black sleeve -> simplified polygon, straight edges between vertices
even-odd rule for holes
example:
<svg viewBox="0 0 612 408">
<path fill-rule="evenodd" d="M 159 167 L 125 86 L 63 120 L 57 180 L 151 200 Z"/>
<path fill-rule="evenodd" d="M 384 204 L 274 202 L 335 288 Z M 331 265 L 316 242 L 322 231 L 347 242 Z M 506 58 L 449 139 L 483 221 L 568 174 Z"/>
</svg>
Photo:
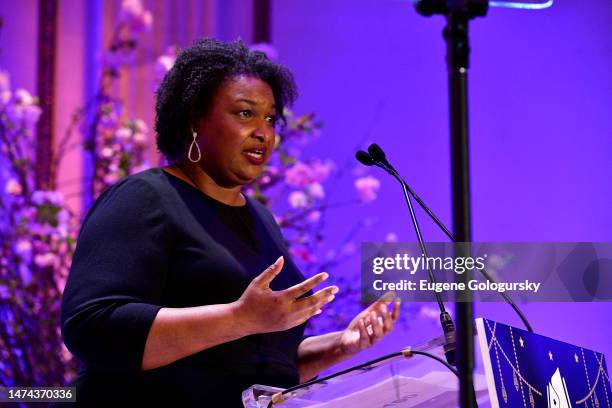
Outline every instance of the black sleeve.
<svg viewBox="0 0 612 408">
<path fill-rule="evenodd" d="M 133 373 L 140 370 L 146 341 L 150 327 L 159 309 L 168 267 L 170 231 L 168 216 L 162 207 L 159 195 L 147 182 L 136 178 L 129 178 L 103 194 L 90 212 L 81 230 L 62 302 L 62 332 L 67 348 L 88 366 L 102 371 Z"/>
</svg>

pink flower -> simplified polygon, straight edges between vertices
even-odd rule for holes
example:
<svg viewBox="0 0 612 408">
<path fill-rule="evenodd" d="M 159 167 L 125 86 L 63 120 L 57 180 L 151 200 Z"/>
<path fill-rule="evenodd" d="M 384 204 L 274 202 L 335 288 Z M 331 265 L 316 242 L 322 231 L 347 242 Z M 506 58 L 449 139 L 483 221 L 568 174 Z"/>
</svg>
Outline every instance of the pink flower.
<svg viewBox="0 0 612 408">
<path fill-rule="evenodd" d="M 305 193 L 304 193 L 300 191 L 294 191 L 289 195 L 288 199 L 289 203 L 292 208 L 303 208 L 307 206 L 308 204 L 308 198 Z"/>
<path fill-rule="evenodd" d="M 66 225 L 70 218 L 70 214 L 67 210 L 63 209 L 57 213 L 57 217 L 58 223 L 61 225 Z"/>
<path fill-rule="evenodd" d="M 278 52 L 275 47 L 268 43 L 256 43 L 258 44 L 254 44 L 249 47 L 251 51 L 256 51 L 264 53 L 271 61 L 277 61 L 278 57 Z"/>
<path fill-rule="evenodd" d="M 119 179 L 119 177 L 117 173 L 110 173 L 106 175 L 105 175 L 103 179 L 105 184 L 110 185 L 116 183 Z"/>
<path fill-rule="evenodd" d="M 15 93 L 13 100 L 13 103 L 9 103 L 6 110 L 7 116 L 14 122 L 19 122 L 23 121 L 25 125 L 28 129 L 32 129 L 38 120 L 42 112 L 42 110 L 35 103 L 34 97 L 27 91 L 23 89 L 18 89 Z"/>
<path fill-rule="evenodd" d="M 28 241 L 23 239 L 18 241 L 14 248 L 16 254 L 17 254 L 23 259 L 27 261 L 30 259 L 32 250 L 32 244 Z"/>
<path fill-rule="evenodd" d="M 111 147 L 105 146 L 107 147 L 102 148 L 100 152 L 100 156 L 107 159 L 113 156 L 114 155 L 114 151 Z"/>
<path fill-rule="evenodd" d="M 37 190 L 32 193 L 32 194 L 31 198 L 33 203 L 39 205 L 43 205 L 46 199 L 46 195 L 45 191 Z"/>
<path fill-rule="evenodd" d="M 131 129 L 127 127 L 120 127 L 115 133 L 116 138 L 120 141 L 123 142 L 129 141 L 132 137 L 132 133 L 133 133 Z"/>
<path fill-rule="evenodd" d="M 322 185 L 320 183 L 316 182 L 307 186 L 306 189 L 311 196 L 318 199 L 321 199 L 325 197 L 325 192 Z"/>
<path fill-rule="evenodd" d="M 146 143 L 147 139 L 146 135 L 144 133 L 136 132 L 138 133 L 134 133 L 133 138 L 134 142 L 138 145 L 143 145 Z"/>
<path fill-rule="evenodd" d="M 330 161 L 322 162 L 317 160 L 310 163 L 310 165 L 315 181 L 322 181 L 326 180 L 333 169 L 333 163 Z"/>
<path fill-rule="evenodd" d="M 152 14 L 144 9 L 140 0 L 123 0 L 120 11 L 119 20 L 126 23 L 134 33 L 151 30 L 153 19 Z"/>
<path fill-rule="evenodd" d="M 7 182 L 5 186 L 5 192 L 10 195 L 17 196 L 21 194 L 22 194 L 23 190 L 21 185 L 16 179 L 12 178 L 7 181 Z"/>
<path fill-rule="evenodd" d="M 307 219 L 308 221 L 314 223 L 319 221 L 321 217 L 321 212 L 317 210 L 313 210 L 308 214 Z"/>
<path fill-rule="evenodd" d="M 366 176 L 355 180 L 354 185 L 357 191 L 359 198 L 362 202 L 371 202 L 377 198 L 377 192 L 380 187 L 380 183 L 379 180 L 371 176 Z"/>
<path fill-rule="evenodd" d="M 7 71 L 1 70 L 0 71 L 0 91 L 10 91 L 10 75 Z"/>
<path fill-rule="evenodd" d="M 285 178 L 286 183 L 292 186 L 302 188 L 309 184 L 311 177 L 311 172 L 310 167 L 305 164 L 301 162 L 297 162 L 291 167 L 286 171 Z"/>
<path fill-rule="evenodd" d="M 34 257 L 34 262 L 37 266 L 42 267 L 47 267 L 55 265 L 55 264 L 57 260 L 57 256 L 54 254 L 50 252 L 43 254 L 39 254 Z"/>
<path fill-rule="evenodd" d="M 37 205 L 51 204 L 56 206 L 60 206 L 64 203 L 64 198 L 63 194 L 57 191 L 45 191 L 37 190 L 32 193 L 31 198 L 33 203 Z"/>
<path fill-rule="evenodd" d="M 144 121 L 140 119 L 134 119 L 132 123 L 133 129 L 134 127 L 134 132 L 139 133 L 145 134 L 148 133 L 148 127 Z"/>
<path fill-rule="evenodd" d="M 285 178 L 285 182 L 291 186 L 303 188 L 313 183 L 319 183 L 323 181 L 327 178 L 333 167 L 331 162 L 322 162 L 317 160 L 307 164 L 298 161 L 286 171 Z"/>
</svg>

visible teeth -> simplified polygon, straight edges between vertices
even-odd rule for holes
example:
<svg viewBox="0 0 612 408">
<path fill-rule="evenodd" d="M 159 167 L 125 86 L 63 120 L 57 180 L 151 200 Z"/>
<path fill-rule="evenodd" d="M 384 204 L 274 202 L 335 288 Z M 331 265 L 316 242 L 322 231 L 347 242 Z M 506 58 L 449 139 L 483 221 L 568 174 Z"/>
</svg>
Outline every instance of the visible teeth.
<svg viewBox="0 0 612 408">
<path fill-rule="evenodd" d="M 261 152 L 246 152 L 247 155 L 257 158 L 262 158 L 260 157 L 264 154 Z"/>
</svg>

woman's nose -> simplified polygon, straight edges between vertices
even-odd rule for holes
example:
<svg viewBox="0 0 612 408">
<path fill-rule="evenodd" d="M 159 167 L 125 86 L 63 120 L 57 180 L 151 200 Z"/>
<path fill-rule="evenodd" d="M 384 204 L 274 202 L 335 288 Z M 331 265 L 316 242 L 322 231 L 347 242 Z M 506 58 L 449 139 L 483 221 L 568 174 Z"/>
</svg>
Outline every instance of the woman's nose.
<svg viewBox="0 0 612 408">
<path fill-rule="evenodd" d="M 268 142 L 273 139 L 274 135 L 274 131 L 271 127 L 268 122 L 264 120 L 254 129 L 253 135 L 258 141 L 263 143 Z"/>
</svg>

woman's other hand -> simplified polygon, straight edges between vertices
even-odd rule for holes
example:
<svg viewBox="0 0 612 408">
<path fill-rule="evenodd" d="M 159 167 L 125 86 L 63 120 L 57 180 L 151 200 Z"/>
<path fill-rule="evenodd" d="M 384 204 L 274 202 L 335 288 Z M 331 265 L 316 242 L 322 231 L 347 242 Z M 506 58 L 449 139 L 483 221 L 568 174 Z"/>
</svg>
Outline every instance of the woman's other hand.
<svg viewBox="0 0 612 408">
<path fill-rule="evenodd" d="M 385 295 L 357 315 L 341 333 L 339 340 L 339 346 L 342 354 L 352 355 L 370 347 L 376 343 L 392 330 L 400 314 L 400 303 L 399 298 L 394 301 L 390 300 L 388 295 Z M 393 301 L 393 307 L 390 313 L 388 306 Z"/>
<path fill-rule="evenodd" d="M 249 333 L 253 334 L 287 330 L 303 323 L 313 316 L 321 313 L 321 308 L 334 299 L 334 295 L 338 292 L 338 287 L 330 286 L 320 290 L 309 297 L 300 297 L 328 278 L 328 274 L 323 272 L 287 289 L 279 291 L 273 291 L 270 287 L 270 283 L 280 272 L 284 264 L 284 259 L 281 255 L 277 261 L 255 278 L 251 282 L 240 298 L 235 304 L 236 315 Z"/>
</svg>

